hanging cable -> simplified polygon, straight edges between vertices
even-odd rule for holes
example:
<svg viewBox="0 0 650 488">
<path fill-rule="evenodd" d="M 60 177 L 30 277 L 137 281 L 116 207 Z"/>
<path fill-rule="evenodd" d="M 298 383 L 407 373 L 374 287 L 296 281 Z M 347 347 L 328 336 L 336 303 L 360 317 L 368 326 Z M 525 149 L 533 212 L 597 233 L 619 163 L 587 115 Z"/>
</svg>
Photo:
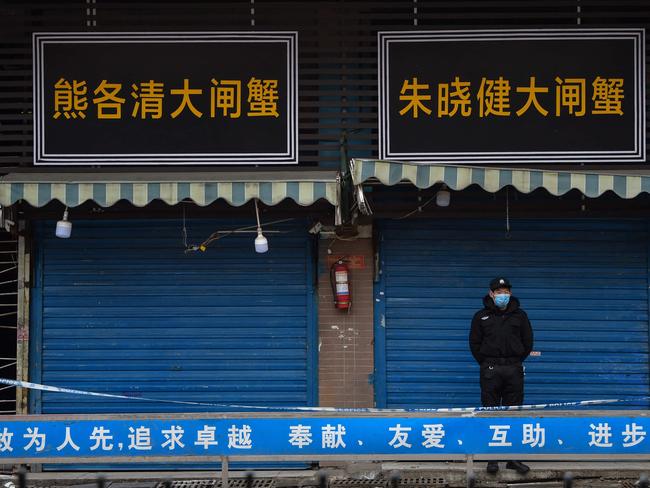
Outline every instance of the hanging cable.
<svg viewBox="0 0 650 488">
<path fill-rule="evenodd" d="M 183 223 L 182 228 L 183 244 L 185 249 L 187 250 L 189 246 L 188 247 L 187 239 L 186 218 L 185 208 L 183 205 Z"/>
<path fill-rule="evenodd" d="M 433 201 L 436 197 L 435 193 L 434 195 L 422 204 L 420 205 L 412 211 L 402 216 L 394 218 L 393 220 L 400 220 L 405 219 L 416 213 L 421 212 L 423 208 Z"/>
<path fill-rule="evenodd" d="M 256 231 L 257 227 L 257 224 L 249 226 L 241 227 L 229 230 L 215 231 L 206 239 L 198 245 L 186 245 L 185 250 L 186 253 L 197 251 L 205 251 L 210 244 L 225 237 L 238 233 L 248 231 Z M 294 218 L 283 219 L 265 223 L 266 227 L 273 225 L 297 220 Z M 281 231 L 267 231 L 269 233 L 276 233 Z"/>
</svg>

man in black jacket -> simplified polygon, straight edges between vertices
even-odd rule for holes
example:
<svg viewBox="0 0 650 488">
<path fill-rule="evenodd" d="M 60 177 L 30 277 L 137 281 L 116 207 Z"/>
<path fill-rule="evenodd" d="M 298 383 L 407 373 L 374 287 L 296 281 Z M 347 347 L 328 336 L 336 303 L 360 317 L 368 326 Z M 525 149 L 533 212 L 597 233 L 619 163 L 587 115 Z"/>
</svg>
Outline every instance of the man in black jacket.
<svg viewBox="0 0 650 488">
<path fill-rule="evenodd" d="M 524 374 L 522 362 L 529 356 L 533 346 L 533 334 L 531 325 L 527 315 L 520 307 L 519 300 L 511 294 L 511 285 L 508 279 L 501 277 L 491 280 L 488 293 L 483 299 L 484 308 L 477 312 L 472 320 L 469 343 L 472 354 L 480 366 L 481 405 L 488 407 L 522 405 L 524 397 Z M 521 474 L 528 473 L 529 467 L 518 461 L 509 461 L 506 466 L 509 469 L 514 469 Z M 497 461 L 489 461 L 487 468 L 488 473 L 496 473 L 499 468 Z"/>
</svg>

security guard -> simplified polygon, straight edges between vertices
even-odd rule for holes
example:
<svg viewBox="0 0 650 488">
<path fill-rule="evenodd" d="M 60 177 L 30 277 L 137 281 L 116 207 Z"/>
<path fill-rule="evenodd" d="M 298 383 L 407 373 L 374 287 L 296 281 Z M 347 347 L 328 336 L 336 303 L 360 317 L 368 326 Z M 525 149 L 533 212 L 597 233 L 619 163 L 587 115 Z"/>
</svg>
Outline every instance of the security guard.
<svg viewBox="0 0 650 488">
<path fill-rule="evenodd" d="M 469 344 L 473 356 L 480 366 L 481 405 L 488 407 L 522 405 L 524 397 L 524 373 L 522 364 L 529 355 L 533 346 L 533 334 L 531 325 L 527 315 L 520 307 L 520 301 L 511 294 L 512 285 L 507 278 L 501 277 L 492 280 L 489 285 L 489 293 L 483 299 L 484 307 L 473 316 L 469 338 Z M 519 461 L 508 461 L 506 467 L 524 475 L 530 468 Z M 496 461 L 491 461 L 486 468 L 489 473 L 496 473 L 500 467 Z"/>
</svg>

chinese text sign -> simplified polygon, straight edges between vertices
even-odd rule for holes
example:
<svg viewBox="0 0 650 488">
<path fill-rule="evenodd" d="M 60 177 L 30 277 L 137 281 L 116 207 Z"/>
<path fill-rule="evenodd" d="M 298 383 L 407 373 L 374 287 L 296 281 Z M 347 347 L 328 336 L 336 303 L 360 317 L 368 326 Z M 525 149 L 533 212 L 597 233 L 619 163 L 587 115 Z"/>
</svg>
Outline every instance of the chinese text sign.
<svg viewBox="0 0 650 488">
<path fill-rule="evenodd" d="M 389 32 L 379 34 L 380 142 L 380 158 L 417 161 L 508 162 L 556 162 L 645 161 L 645 95 L 644 91 L 645 63 L 643 29 L 558 29 L 552 30 L 455 31 L 399 33 Z"/>
<path fill-rule="evenodd" d="M 4 461 L 32 458 L 61 459 L 104 457 L 122 458 L 132 456 L 206 456 L 331 455 L 352 454 L 358 455 L 427 454 L 435 455 L 466 454 L 609 454 L 650 454 L 650 420 L 645 417 L 607 417 L 493 417 L 489 418 L 445 417 L 407 417 L 353 418 L 335 417 L 203 419 L 199 418 L 74 420 L 25 420 L 0 422 L 0 459 Z"/>
<path fill-rule="evenodd" d="M 297 163 L 297 58 L 295 33 L 117 34 L 34 34 L 35 132 L 35 164 L 230 164 Z"/>
</svg>

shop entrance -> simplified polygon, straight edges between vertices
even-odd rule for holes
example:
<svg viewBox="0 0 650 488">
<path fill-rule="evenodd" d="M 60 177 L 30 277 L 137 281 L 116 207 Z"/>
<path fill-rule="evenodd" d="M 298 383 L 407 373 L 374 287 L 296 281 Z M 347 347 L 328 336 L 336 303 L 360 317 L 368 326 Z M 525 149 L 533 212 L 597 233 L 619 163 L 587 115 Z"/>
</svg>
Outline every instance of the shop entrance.
<svg viewBox="0 0 650 488">
<path fill-rule="evenodd" d="M 479 371 L 468 349 L 468 334 L 472 316 L 480 307 L 491 278 L 505 274 L 512 282 L 514 295 L 519 298 L 533 325 L 535 336 L 534 354 L 526 362 L 526 404 L 617 398 L 626 399 L 648 395 L 648 223 L 640 220 L 540 220 L 512 221 L 510 235 L 506 235 L 502 220 L 433 220 L 422 219 L 407 222 L 385 221 L 380 223 L 380 278 L 375 287 L 375 388 L 377 405 L 383 407 L 471 407 L 480 405 Z M 611 408 L 648 408 L 647 400 L 641 400 L 606 407 Z"/>
</svg>

